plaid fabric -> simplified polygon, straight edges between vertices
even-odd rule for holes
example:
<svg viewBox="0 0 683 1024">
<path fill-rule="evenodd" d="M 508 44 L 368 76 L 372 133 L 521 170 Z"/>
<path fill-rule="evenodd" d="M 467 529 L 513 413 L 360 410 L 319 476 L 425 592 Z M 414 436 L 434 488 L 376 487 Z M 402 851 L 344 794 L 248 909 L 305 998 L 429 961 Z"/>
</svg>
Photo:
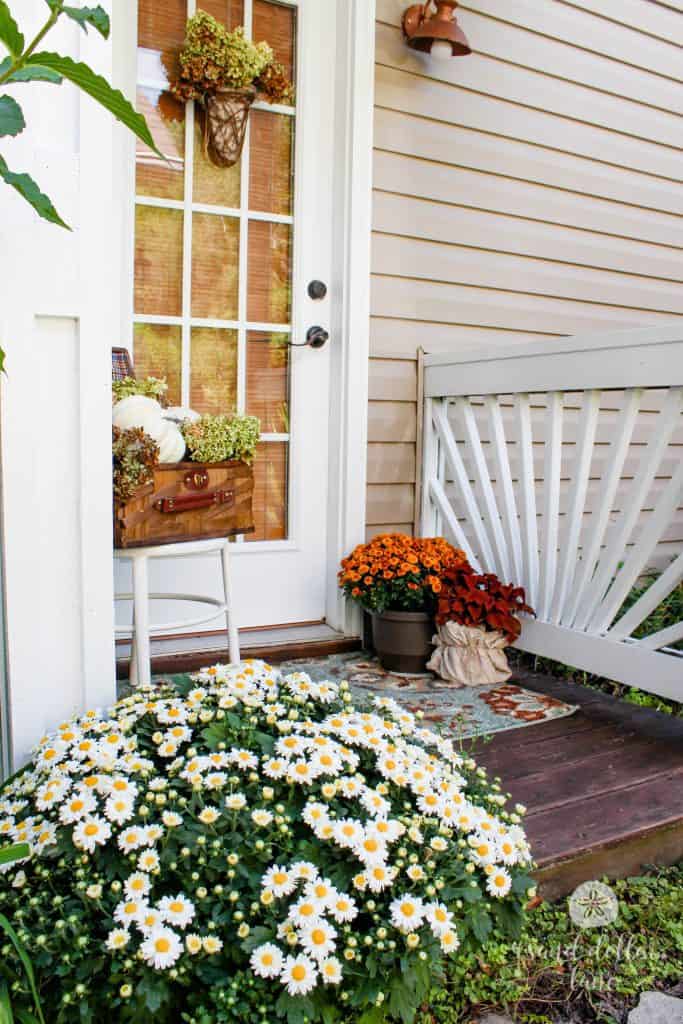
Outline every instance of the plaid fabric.
<svg viewBox="0 0 683 1024">
<path fill-rule="evenodd" d="M 112 380 L 122 380 L 126 378 L 135 376 L 133 365 L 127 349 L 123 348 L 112 348 Z"/>
</svg>

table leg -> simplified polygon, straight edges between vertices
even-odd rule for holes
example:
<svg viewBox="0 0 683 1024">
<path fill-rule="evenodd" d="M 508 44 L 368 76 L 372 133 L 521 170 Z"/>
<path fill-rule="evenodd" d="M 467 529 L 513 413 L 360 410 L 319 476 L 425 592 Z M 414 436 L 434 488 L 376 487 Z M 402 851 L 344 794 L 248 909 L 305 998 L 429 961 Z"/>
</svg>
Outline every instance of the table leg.
<svg viewBox="0 0 683 1024">
<path fill-rule="evenodd" d="M 133 648 L 135 652 L 137 669 L 137 685 L 144 686 L 151 684 L 149 614 L 148 561 L 144 555 L 133 559 L 134 618 L 134 629 L 133 633 L 134 641 Z"/>
<path fill-rule="evenodd" d="M 221 558 L 222 562 L 227 628 L 230 662 L 235 665 L 240 659 L 240 652 L 238 634 L 234 614 L 230 568 L 230 556 L 229 549 L 230 545 L 227 540 L 221 551 Z"/>
</svg>

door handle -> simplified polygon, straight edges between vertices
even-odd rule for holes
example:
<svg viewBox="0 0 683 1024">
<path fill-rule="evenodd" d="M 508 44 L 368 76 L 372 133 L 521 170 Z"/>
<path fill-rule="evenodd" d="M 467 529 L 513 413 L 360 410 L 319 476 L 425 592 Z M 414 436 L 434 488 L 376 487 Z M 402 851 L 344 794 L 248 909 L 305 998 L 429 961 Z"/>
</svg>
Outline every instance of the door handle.
<svg viewBox="0 0 683 1024">
<path fill-rule="evenodd" d="M 307 331 L 305 341 L 300 343 L 289 342 L 289 347 L 310 347 L 313 349 L 319 349 L 325 346 L 329 339 L 329 331 L 318 325 L 310 327 Z"/>
</svg>

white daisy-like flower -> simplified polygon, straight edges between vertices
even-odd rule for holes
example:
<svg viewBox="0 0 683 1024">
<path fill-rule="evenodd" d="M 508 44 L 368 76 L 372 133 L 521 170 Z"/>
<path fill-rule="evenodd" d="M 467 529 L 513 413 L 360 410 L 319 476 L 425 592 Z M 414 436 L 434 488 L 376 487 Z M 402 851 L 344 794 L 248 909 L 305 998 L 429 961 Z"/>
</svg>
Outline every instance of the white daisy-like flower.
<svg viewBox="0 0 683 1024">
<path fill-rule="evenodd" d="M 388 853 L 386 844 L 376 836 L 371 834 L 366 833 L 352 847 L 354 853 L 368 866 L 372 866 L 385 863 L 387 858 Z"/>
<path fill-rule="evenodd" d="M 156 928 L 163 926 L 165 922 L 163 916 L 160 911 L 148 906 L 143 906 L 140 911 L 136 919 L 136 924 L 143 934 L 147 934 Z"/>
<path fill-rule="evenodd" d="M 219 820 L 221 813 L 217 807 L 206 805 L 199 814 L 198 817 L 201 822 L 206 825 L 212 825 Z"/>
<path fill-rule="evenodd" d="M 251 817 L 252 821 L 259 827 L 266 827 L 272 823 L 273 819 L 273 814 L 269 811 L 262 809 L 258 809 L 252 812 Z"/>
<path fill-rule="evenodd" d="M 296 888 L 297 881 L 293 872 L 289 871 L 285 868 L 278 865 L 274 865 L 263 875 L 261 884 L 263 889 L 267 889 L 273 892 L 275 896 L 280 897 L 290 895 Z"/>
<path fill-rule="evenodd" d="M 290 908 L 289 915 L 289 920 L 297 926 L 301 928 L 307 927 L 320 920 L 324 913 L 325 906 L 322 902 L 310 897 L 304 897 L 298 901 Z"/>
<path fill-rule="evenodd" d="M 517 863 L 519 856 L 519 852 L 513 840 L 506 834 L 498 838 L 497 847 L 498 855 L 505 865 L 511 866 Z"/>
<path fill-rule="evenodd" d="M 315 779 L 318 773 L 313 764 L 305 760 L 301 759 L 290 764 L 287 773 L 287 779 L 291 782 L 303 785 L 310 785 Z"/>
<path fill-rule="evenodd" d="M 291 867 L 291 874 L 298 880 L 309 882 L 317 880 L 319 876 L 318 868 L 309 861 L 296 861 Z"/>
<path fill-rule="evenodd" d="M 111 821 L 118 825 L 123 825 L 134 816 L 135 807 L 132 799 L 124 796 L 118 796 L 112 793 L 107 800 L 105 804 L 104 811 L 105 816 Z"/>
<path fill-rule="evenodd" d="M 280 779 L 286 775 L 289 765 L 288 761 L 283 758 L 268 758 L 263 764 L 262 769 L 264 774 L 271 779 Z"/>
<path fill-rule="evenodd" d="M 142 900 L 129 898 L 122 901 L 117 905 L 114 911 L 114 920 L 127 928 L 133 923 L 137 923 L 139 918 L 146 908 L 146 903 Z"/>
<path fill-rule="evenodd" d="M 184 742 L 189 742 L 192 737 L 192 731 L 187 726 L 177 725 L 172 727 L 164 733 L 164 738 L 167 742 L 179 745 Z"/>
<path fill-rule="evenodd" d="M 104 845 L 111 836 L 111 827 L 105 819 L 98 816 L 90 816 L 79 821 L 72 833 L 72 838 L 75 845 L 89 853 L 93 853 L 96 847 Z"/>
<path fill-rule="evenodd" d="M 179 723 L 182 724 L 187 721 L 187 710 L 184 706 L 182 701 L 169 703 L 157 710 L 156 716 L 158 721 L 162 724 L 174 725 Z"/>
<path fill-rule="evenodd" d="M 221 939 L 214 935 L 210 935 L 202 938 L 202 945 L 204 952 L 210 955 L 214 955 L 220 952 L 223 947 L 223 943 Z"/>
<path fill-rule="evenodd" d="M 488 875 L 486 886 L 488 893 L 497 898 L 502 898 L 508 894 L 511 888 L 512 879 L 509 872 L 505 868 L 497 867 Z"/>
<path fill-rule="evenodd" d="M 221 790 L 227 783 L 227 774 L 224 772 L 212 772 L 206 776 L 205 783 L 206 788 L 210 790 Z"/>
<path fill-rule="evenodd" d="M 167 759 L 174 758 L 178 752 L 178 745 L 175 741 L 165 740 L 157 746 L 157 752 L 160 757 Z"/>
<path fill-rule="evenodd" d="M 305 806 L 302 814 L 302 818 L 305 823 L 311 827 L 329 822 L 329 816 L 327 806 L 319 802 L 309 801 Z"/>
<path fill-rule="evenodd" d="M 339 960 L 333 956 L 320 963 L 320 974 L 325 985 L 337 985 L 341 983 L 343 974 L 342 966 Z"/>
<path fill-rule="evenodd" d="M 496 849 L 494 843 L 490 838 L 479 835 L 470 836 L 470 855 L 472 860 L 478 865 L 483 866 L 494 863 L 496 855 Z"/>
<path fill-rule="evenodd" d="M 151 882 L 149 876 L 142 872 L 133 872 L 124 883 L 124 891 L 127 897 L 134 899 L 141 899 L 147 896 L 151 887 Z"/>
<path fill-rule="evenodd" d="M 381 892 L 392 885 L 397 873 L 397 869 L 383 864 L 377 864 L 368 868 L 366 874 L 368 887 L 372 892 L 377 893 Z"/>
<path fill-rule="evenodd" d="M 418 798 L 417 803 L 418 808 L 426 815 L 431 816 L 436 816 L 441 806 L 442 800 L 441 795 L 428 790 L 423 795 Z"/>
<path fill-rule="evenodd" d="M 303 955 L 294 957 L 290 956 L 286 958 L 280 974 L 280 978 L 290 996 L 305 995 L 313 989 L 317 982 L 318 973 L 315 965 L 310 957 Z"/>
<path fill-rule="evenodd" d="M 160 859 L 158 853 L 154 850 L 144 850 L 139 856 L 137 862 L 138 869 L 144 872 L 153 873 L 159 869 L 160 863 Z"/>
<path fill-rule="evenodd" d="M 268 979 L 279 976 L 284 962 L 284 957 L 282 952 L 278 946 L 272 943 L 266 943 L 253 950 L 250 959 L 250 965 L 252 970 L 257 976 Z"/>
<path fill-rule="evenodd" d="M 328 681 L 319 683 L 317 689 L 317 700 L 323 704 L 328 704 L 333 702 L 338 696 L 338 687 L 333 683 Z"/>
<path fill-rule="evenodd" d="M 453 922 L 453 915 L 443 903 L 431 903 L 426 905 L 425 910 L 425 917 L 430 926 L 433 933 L 437 938 L 445 933 L 454 929 Z"/>
<path fill-rule="evenodd" d="M 389 908 L 392 923 L 400 932 L 409 933 L 417 930 L 423 922 L 425 911 L 423 903 L 420 898 L 410 895 L 404 895 L 393 900 Z"/>
<path fill-rule="evenodd" d="M 258 768 L 258 760 L 256 756 L 248 750 L 240 749 L 234 749 L 230 751 L 230 760 L 239 770 L 244 771 L 252 770 Z"/>
<path fill-rule="evenodd" d="M 306 751 L 308 744 L 306 740 L 297 736 L 290 735 L 279 739 L 276 744 L 276 752 L 284 757 L 290 757 L 299 756 Z"/>
<path fill-rule="evenodd" d="M 336 899 L 339 894 L 329 879 L 320 877 L 315 880 L 307 882 L 304 888 L 304 896 L 320 901 L 327 907 Z"/>
<path fill-rule="evenodd" d="M 195 917 L 195 909 L 194 904 L 183 895 L 179 894 L 174 897 L 164 897 L 157 903 L 157 907 L 162 914 L 166 922 L 184 930 Z"/>
<path fill-rule="evenodd" d="M 246 797 L 240 793 L 236 793 L 226 797 L 225 803 L 228 810 L 235 811 L 241 810 L 247 805 Z"/>
<path fill-rule="evenodd" d="M 418 882 L 424 880 L 426 876 L 422 867 L 417 864 L 411 864 L 406 870 L 406 875 L 414 882 Z"/>
<path fill-rule="evenodd" d="M 146 963 L 158 970 L 164 970 L 173 966 L 182 954 L 183 944 L 178 935 L 170 928 L 159 927 L 152 930 L 144 940 L 140 947 L 141 954 Z"/>
<path fill-rule="evenodd" d="M 174 812 L 166 811 L 162 815 L 162 821 L 167 828 L 175 828 L 181 826 L 183 822 L 182 816 Z"/>
<path fill-rule="evenodd" d="M 304 949 L 318 961 L 325 959 L 335 950 L 335 942 L 338 932 L 324 920 L 320 920 L 301 930 L 300 941 Z"/>
<path fill-rule="evenodd" d="M 202 951 L 203 946 L 201 937 L 195 933 L 190 933 L 185 938 L 185 946 L 189 954 L 195 956 Z"/>
<path fill-rule="evenodd" d="M 71 824 L 93 813 L 97 807 L 97 801 L 88 790 L 78 789 L 71 794 L 60 809 L 59 816 L 60 821 L 65 824 Z"/>
<path fill-rule="evenodd" d="M 128 798 L 133 801 L 138 793 L 138 788 L 136 784 L 123 776 L 118 776 L 111 779 L 108 789 L 110 794 Z"/>
<path fill-rule="evenodd" d="M 364 835 L 364 830 L 362 824 L 357 820 L 350 818 L 345 818 L 338 821 L 334 824 L 334 840 L 341 846 L 348 848 L 352 848 L 361 841 Z"/>
<path fill-rule="evenodd" d="M 117 928 L 109 932 L 105 944 L 106 948 L 110 951 L 114 952 L 125 948 L 129 941 L 130 937 L 128 930 L 124 928 Z"/>
<path fill-rule="evenodd" d="M 119 835 L 118 840 L 118 846 L 124 853 L 128 853 L 140 848 L 146 844 L 146 838 L 142 829 L 134 826 L 123 830 Z"/>
<path fill-rule="evenodd" d="M 456 952 L 460 944 L 459 939 L 454 929 L 449 929 L 441 934 L 439 937 L 440 944 L 443 951 L 448 954 Z"/>
<path fill-rule="evenodd" d="M 164 834 L 164 828 L 160 825 L 155 823 L 147 826 L 142 830 L 145 840 L 148 845 L 152 845 L 160 840 Z"/>
</svg>

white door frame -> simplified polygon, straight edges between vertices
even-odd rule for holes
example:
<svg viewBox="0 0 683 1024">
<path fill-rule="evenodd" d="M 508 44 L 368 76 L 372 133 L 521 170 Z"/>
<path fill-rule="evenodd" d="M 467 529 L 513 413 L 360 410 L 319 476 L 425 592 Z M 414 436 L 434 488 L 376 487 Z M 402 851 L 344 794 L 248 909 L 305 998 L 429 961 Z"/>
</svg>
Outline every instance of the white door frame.
<svg viewBox="0 0 683 1024">
<path fill-rule="evenodd" d="M 325 615 L 329 626 L 351 636 L 359 632 L 359 615 L 347 607 L 335 583 L 340 558 L 365 537 L 365 523 L 370 296 L 370 264 L 374 90 L 375 0 L 337 0 L 337 27 L 336 108 L 333 112 L 336 157 L 329 171 L 333 196 L 333 264 L 331 270 L 331 369 L 329 449 L 328 520 Z M 133 319 L 131 277 L 133 236 L 134 142 L 128 138 L 117 169 L 117 196 L 125 213 L 122 219 L 126 254 L 121 309 L 121 337 L 126 337 Z M 136 4 L 114 28 L 115 65 L 118 86 L 134 101 L 135 64 Z"/>
</svg>

